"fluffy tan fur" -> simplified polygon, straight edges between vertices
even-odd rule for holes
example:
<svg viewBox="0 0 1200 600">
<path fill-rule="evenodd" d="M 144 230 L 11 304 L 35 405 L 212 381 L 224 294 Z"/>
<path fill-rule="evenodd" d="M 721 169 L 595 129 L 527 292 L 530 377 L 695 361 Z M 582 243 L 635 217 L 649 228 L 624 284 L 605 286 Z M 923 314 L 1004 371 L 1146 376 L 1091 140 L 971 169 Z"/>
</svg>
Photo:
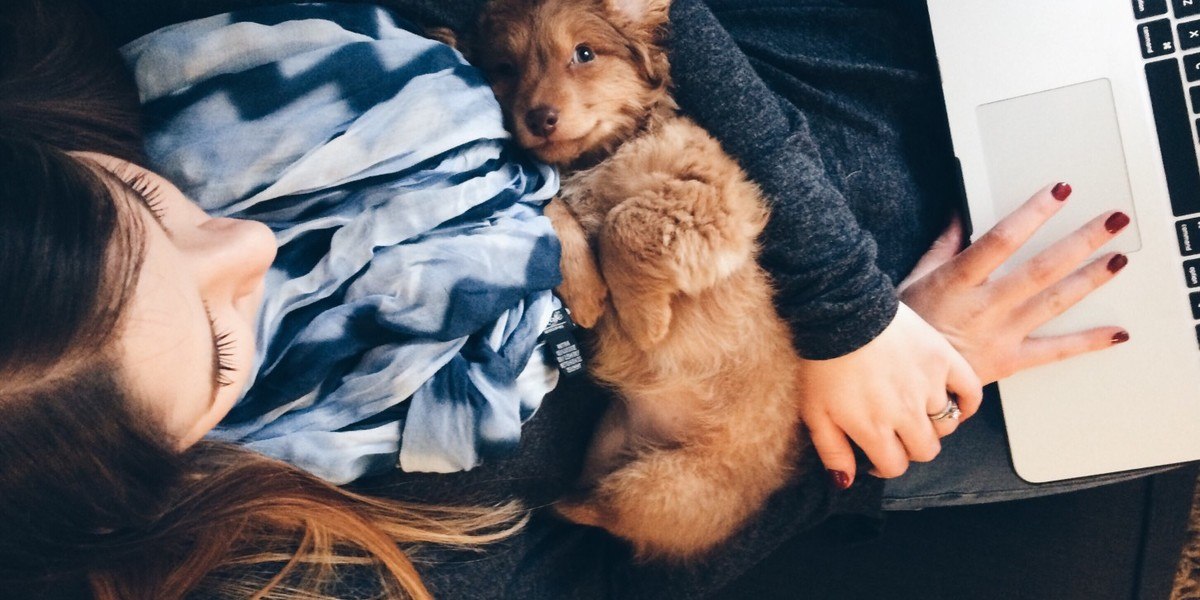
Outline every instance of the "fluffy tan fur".
<svg viewBox="0 0 1200 600">
<path fill-rule="evenodd" d="M 669 66 L 661 44 L 667 23 L 668 0 L 493 0 L 482 21 L 474 55 L 488 74 L 519 142 L 541 158 L 564 167 L 563 193 L 546 209 L 563 243 L 563 283 L 559 291 L 578 322 L 595 330 L 591 375 L 619 392 L 620 400 L 609 408 L 592 442 L 578 495 L 558 502 L 557 510 L 570 520 L 603 528 L 630 541 L 640 556 L 683 560 L 701 555 L 736 532 L 789 477 L 807 443 L 798 416 L 795 373 L 797 364 L 788 329 L 774 311 L 768 279 L 756 263 L 756 240 L 768 216 L 761 192 L 709 134 L 679 113 L 667 90 Z"/>
</svg>

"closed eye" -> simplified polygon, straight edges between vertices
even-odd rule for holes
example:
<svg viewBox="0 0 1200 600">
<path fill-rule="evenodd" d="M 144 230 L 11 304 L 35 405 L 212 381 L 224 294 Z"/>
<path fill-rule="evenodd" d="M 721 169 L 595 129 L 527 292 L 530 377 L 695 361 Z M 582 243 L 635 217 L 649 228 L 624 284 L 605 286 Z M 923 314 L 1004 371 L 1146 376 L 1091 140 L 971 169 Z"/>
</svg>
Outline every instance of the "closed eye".
<svg viewBox="0 0 1200 600">
<path fill-rule="evenodd" d="M 131 166 L 127 166 L 119 173 L 115 174 L 117 179 L 122 185 L 145 205 L 157 222 L 169 236 L 170 230 L 165 224 L 165 210 L 163 206 L 161 186 L 144 171 L 135 171 Z"/>
<path fill-rule="evenodd" d="M 236 367 L 231 362 L 234 355 L 234 339 L 231 331 L 219 332 L 215 319 L 206 303 L 205 310 L 210 326 L 213 343 L 213 369 L 214 395 L 216 390 L 234 384 L 230 375 L 236 371 Z"/>
</svg>

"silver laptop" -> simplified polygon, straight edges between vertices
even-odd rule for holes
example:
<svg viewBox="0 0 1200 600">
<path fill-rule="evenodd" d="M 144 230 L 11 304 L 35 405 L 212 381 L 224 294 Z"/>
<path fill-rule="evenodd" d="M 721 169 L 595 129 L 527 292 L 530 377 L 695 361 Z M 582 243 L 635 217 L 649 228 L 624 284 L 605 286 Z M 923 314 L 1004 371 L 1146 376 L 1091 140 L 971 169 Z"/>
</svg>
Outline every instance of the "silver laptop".
<svg viewBox="0 0 1200 600">
<path fill-rule="evenodd" d="M 1038 333 L 1055 334 L 1104 325 L 1123 326 L 1131 333 L 1131 342 L 1108 350 L 1018 374 L 999 383 L 1016 473 L 1030 482 L 1045 482 L 1200 459 L 1200 166 L 1196 133 L 1200 125 L 1200 0 L 928 0 L 955 153 L 960 162 L 975 238 L 1045 185 L 1066 180 L 1075 190 L 1064 209 L 1015 261 L 1022 260 L 1105 210 L 1123 210 L 1134 222 L 1103 251 L 1128 253 L 1131 264 L 1112 282 Z"/>
</svg>

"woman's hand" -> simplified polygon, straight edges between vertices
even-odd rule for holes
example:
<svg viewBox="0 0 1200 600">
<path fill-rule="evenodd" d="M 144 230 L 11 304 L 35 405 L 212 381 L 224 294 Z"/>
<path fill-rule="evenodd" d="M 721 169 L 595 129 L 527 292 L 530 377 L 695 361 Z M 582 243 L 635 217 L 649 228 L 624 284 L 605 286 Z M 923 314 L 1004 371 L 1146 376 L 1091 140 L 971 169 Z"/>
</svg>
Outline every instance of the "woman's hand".
<svg viewBox="0 0 1200 600">
<path fill-rule="evenodd" d="M 1103 214 L 1003 276 L 992 278 L 993 272 L 1030 238 L 1063 205 L 1072 190 L 1064 183 L 1040 192 L 960 253 L 963 231 L 957 218 L 920 262 L 909 277 L 898 286 L 901 299 L 946 337 L 970 364 L 984 383 L 996 381 L 1024 369 L 1060 360 L 1087 352 L 1100 350 L 1128 340 L 1128 333 L 1117 327 L 1103 327 L 1061 336 L 1029 337 L 1032 332 L 1110 280 L 1128 263 L 1125 255 L 1106 254 L 1084 266 L 1078 266 L 1129 224 L 1129 217 L 1117 211 Z"/>
<path fill-rule="evenodd" d="M 861 448 L 874 465 L 874 472 L 883 477 L 895 477 L 904 473 L 911 461 L 925 462 L 933 459 L 940 451 L 940 437 L 949 434 L 958 424 L 953 418 L 932 422 L 930 416 L 946 407 L 949 393 L 955 393 L 965 416 L 976 411 L 981 400 L 981 383 L 967 362 L 940 333 L 902 303 L 893 321 L 878 337 L 852 353 L 830 360 L 805 360 L 798 371 L 802 417 L 809 429 L 814 445 L 834 484 L 844 489 L 854 481 L 856 464 L 850 438 Z"/>
</svg>

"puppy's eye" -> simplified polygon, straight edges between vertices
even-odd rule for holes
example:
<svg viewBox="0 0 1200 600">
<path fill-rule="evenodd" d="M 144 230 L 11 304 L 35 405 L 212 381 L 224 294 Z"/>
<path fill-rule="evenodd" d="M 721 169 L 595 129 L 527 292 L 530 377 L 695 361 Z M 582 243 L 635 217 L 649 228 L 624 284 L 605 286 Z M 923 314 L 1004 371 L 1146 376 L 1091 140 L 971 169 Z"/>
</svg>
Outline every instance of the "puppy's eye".
<svg viewBox="0 0 1200 600">
<path fill-rule="evenodd" d="M 587 63 L 595 60 L 596 55 L 592 48 L 586 45 L 582 44 L 576 47 L 574 52 L 573 61 L 577 63 Z"/>
</svg>

